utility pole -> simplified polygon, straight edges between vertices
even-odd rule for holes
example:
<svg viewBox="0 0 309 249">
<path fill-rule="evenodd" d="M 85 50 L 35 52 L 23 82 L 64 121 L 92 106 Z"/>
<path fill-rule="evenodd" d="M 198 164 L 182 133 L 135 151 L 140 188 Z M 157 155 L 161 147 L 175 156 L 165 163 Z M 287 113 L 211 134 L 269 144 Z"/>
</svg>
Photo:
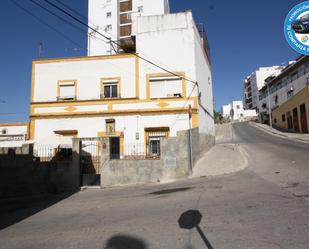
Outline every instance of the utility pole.
<svg viewBox="0 0 309 249">
<path fill-rule="evenodd" d="M 189 117 L 189 144 L 190 160 L 190 168 L 192 174 L 193 171 L 193 163 L 192 148 L 192 135 L 191 126 L 192 112 L 192 108 L 190 104 L 189 107 L 188 113 Z"/>
<path fill-rule="evenodd" d="M 271 108 L 270 104 L 271 104 L 270 98 L 269 83 L 267 83 L 268 98 L 268 102 L 269 116 L 269 122 L 271 129 L 272 127 L 272 117 Z"/>
</svg>

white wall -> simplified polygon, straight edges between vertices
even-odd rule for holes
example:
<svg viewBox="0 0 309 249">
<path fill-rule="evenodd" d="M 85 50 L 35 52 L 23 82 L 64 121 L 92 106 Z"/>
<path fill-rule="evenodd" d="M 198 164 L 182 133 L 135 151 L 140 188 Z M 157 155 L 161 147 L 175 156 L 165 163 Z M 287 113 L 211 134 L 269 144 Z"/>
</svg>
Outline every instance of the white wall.
<svg viewBox="0 0 309 249">
<path fill-rule="evenodd" d="M 229 105 L 223 105 L 221 109 L 221 113 L 224 118 L 229 118 L 231 114 L 231 104 L 227 104 Z"/>
<path fill-rule="evenodd" d="M 133 54 L 131 58 L 120 58 L 89 60 L 66 62 L 55 62 L 35 64 L 35 76 L 34 99 L 35 102 L 57 101 L 57 82 L 60 80 L 77 80 L 77 99 L 79 100 L 100 99 L 100 79 L 108 77 L 121 77 L 121 97 L 126 98 L 131 98 L 135 97 L 135 57 Z"/>
<path fill-rule="evenodd" d="M 76 136 L 82 138 L 87 137 L 97 137 L 97 132 L 106 132 L 105 125 L 105 120 L 113 118 L 115 121 L 116 131 L 123 132 L 124 134 L 124 144 L 137 143 L 144 143 L 144 129 L 150 127 L 170 127 L 170 136 L 176 136 L 176 131 L 185 130 L 189 128 L 188 115 L 186 114 L 163 114 L 161 115 L 157 115 L 154 119 L 152 115 L 139 115 L 117 116 L 94 117 L 80 118 L 71 118 L 45 119 L 39 119 L 35 121 L 35 131 L 36 143 L 42 145 L 52 145 L 56 147 L 60 144 L 70 144 L 72 138 L 55 134 L 54 131 L 61 130 L 77 130 L 79 134 Z M 136 139 L 136 132 L 139 132 L 139 140 Z"/>
<path fill-rule="evenodd" d="M 191 80 L 199 82 L 199 89 L 202 94 L 201 101 L 204 107 L 213 115 L 213 105 L 212 86 L 211 69 L 206 57 L 204 54 L 199 35 L 196 29 L 191 11 L 186 13 L 170 14 L 162 16 L 155 16 L 139 17 L 134 20 L 133 30 L 133 34 L 136 35 L 137 51 L 139 54 L 174 72 L 183 71 L 186 73 L 186 77 Z M 213 119 L 207 114 L 199 108 L 199 124 L 200 132 L 210 134 L 214 134 L 214 128 Z M 142 61 L 141 77 L 151 72 L 161 72 L 163 71 Z M 194 84 L 187 80 L 186 89 L 187 95 L 197 96 L 197 87 L 192 91 Z M 145 92 L 144 86 L 141 86 L 141 97 Z M 141 78 L 142 83 L 145 80 Z M 156 53 L 153 52 L 155 48 Z"/>
</svg>

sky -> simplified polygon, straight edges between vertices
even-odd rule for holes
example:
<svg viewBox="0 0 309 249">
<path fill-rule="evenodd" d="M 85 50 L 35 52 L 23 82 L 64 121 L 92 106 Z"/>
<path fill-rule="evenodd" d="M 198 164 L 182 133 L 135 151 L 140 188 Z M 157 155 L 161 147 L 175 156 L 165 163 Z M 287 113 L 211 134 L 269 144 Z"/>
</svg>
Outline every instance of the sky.
<svg viewBox="0 0 309 249">
<path fill-rule="evenodd" d="M 215 109 L 220 110 L 221 106 L 235 100 L 242 100 L 242 86 L 244 78 L 257 68 L 264 66 L 281 65 L 300 56 L 290 48 L 284 37 L 283 28 L 285 17 L 291 8 L 302 1 L 280 0 L 198 0 L 170 0 L 171 12 L 178 12 L 192 10 L 196 23 L 204 23 L 211 51 L 213 86 Z M 87 35 L 86 29 L 82 27 L 78 30 L 64 23 L 35 5 L 29 0 L 13 0 L 34 15 L 42 19 L 39 21 L 24 11 L 10 0 L 1 0 L 0 5 L 0 87 L 0 123 L 7 122 L 23 122 L 28 121 L 31 74 L 31 61 L 39 57 L 39 43 L 43 44 L 41 58 L 50 58 L 78 56 L 86 55 Z M 60 0 L 69 5 L 87 17 L 87 0 Z M 44 0 L 36 0 L 43 4 Z"/>
</svg>

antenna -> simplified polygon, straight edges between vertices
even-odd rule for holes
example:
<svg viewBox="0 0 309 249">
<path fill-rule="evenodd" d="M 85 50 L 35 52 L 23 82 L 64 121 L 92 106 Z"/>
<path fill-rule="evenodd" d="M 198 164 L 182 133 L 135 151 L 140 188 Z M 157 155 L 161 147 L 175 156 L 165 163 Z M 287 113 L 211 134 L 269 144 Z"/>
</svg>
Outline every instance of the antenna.
<svg viewBox="0 0 309 249">
<path fill-rule="evenodd" d="M 39 43 L 38 54 L 38 58 L 41 58 L 42 57 L 43 49 L 43 43 L 41 42 Z"/>
</svg>

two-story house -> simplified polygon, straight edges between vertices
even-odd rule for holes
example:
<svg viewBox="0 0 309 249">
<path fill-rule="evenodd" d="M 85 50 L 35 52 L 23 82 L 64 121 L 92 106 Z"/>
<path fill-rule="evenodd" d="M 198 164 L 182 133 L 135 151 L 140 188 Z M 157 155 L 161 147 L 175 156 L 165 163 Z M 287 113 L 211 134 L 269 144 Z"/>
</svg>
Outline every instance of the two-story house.
<svg viewBox="0 0 309 249">
<path fill-rule="evenodd" d="M 56 147 L 60 145 L 70 145 L 72 137 L 110 137 L 110 145 L 115 158 L 125 157 L 127 145 L 138 143 L 143 144 L 143 154 L 160 154 L 160 138 L 170 136 L 176 136 L 178 131 L 186 130 L 190 127 L 199 127 L 199 133 L 214 135 L 212 83 L 208 46 L 205 35 L 197 29 L 191 12 L 180 13 L 155 16 L 136 17 L 132 23 L 132 33 L 135 43 L 135 53 L 127 53 L 111 55 L 33 60 L 32 70 L 29 137 L 38 145 L 50 145 Z M 144 57 L 168 69 L 171 74 L 142 59 Z M 192 120 L 188 116 L 189 108 L 192 113 Z"/>
</svg>

